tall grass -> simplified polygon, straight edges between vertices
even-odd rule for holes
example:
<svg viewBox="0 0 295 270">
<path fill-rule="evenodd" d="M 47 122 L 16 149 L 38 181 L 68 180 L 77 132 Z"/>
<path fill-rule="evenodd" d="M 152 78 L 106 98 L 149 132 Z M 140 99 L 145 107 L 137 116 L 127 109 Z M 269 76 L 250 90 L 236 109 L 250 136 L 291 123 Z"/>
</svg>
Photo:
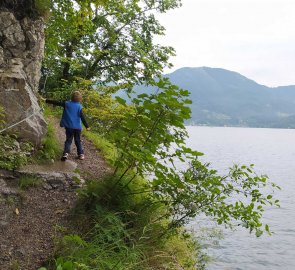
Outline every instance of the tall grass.
<svg viewBox="0 0 295 270">
<path fill-rule="evenodd" d="M 112 144 L 103 137 L 96 133 L 87 131 L 82 133 L 84 134 L 83 135 L 93 143 L 96 147 L 96 148 L 100 150 L 103 156 L 108 162 L 109 164 L 113 164 L 115 161 L 117 157 L 117 152 L 113 144 Z"/>
<path fill-rule="evenodd" d="M 54 128 L 53 124 L 49 123 L 46 136 L 43 138 L 42 143 L 42 148 L 34 155 L 33 159 L 34 163 L 43 163 L 47 161 L 52 159 L 54 160 L 61 155 L 62 151 L 62 150 L 56 137 Z"/>
<path fill-rule="evenodd" d="M 197 245 L 193 240 L 185 231 L 180 229 L 169 232 L 167 226 L 168 222 L 158 219 L 165 214 L 165 205 L 158 204 L 154 204 L 151 196 L 145 193 L 139 194 L 136 196 L 128 196 L 129 193 L 134 191 L 132 187 L 125 188 L 119 187 L 113 193 L 113 195 L 105 196 L 106 192 L 112 186 L 116 179 L 109 178 L 102 182 L 93 181 L 88 183 L 86 187 L 80 191 L 80 197 L 75 209 L 74 219 L 75 229 L 79 228 L 80 234 L 72 234 L 64 237 L 57 246 L 55 263 L 51 269 L 94 269 L 109 270 L 113 269 L 120 270 L 154 270 L 152 269 L 175 270 L 184 269 L 191 270 L 195 270 L 197 266 L 202 264 L 197 261 L 198 255 L 196 251 Z M 137 188 L 142 187 L 143 179 L 137 179 Z"/>
</svg>

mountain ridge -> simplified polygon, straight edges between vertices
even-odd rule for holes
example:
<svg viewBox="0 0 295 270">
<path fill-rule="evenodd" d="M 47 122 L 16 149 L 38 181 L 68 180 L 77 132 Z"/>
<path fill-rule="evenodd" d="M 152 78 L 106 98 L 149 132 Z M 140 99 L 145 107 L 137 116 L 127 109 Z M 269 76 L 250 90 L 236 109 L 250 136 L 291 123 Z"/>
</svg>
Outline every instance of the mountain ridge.
<svg viewBox="0 0 295 270">
<path fill-rule="evenodd" d="M 169 78 L 172 83 L 191 92 L 191 98 L 193 102 L 191 106 L 192 112 L 192 119 L 187 124 L 223 126 L 269 127 L 290 128 L 295 128 L 295 123 L 291 120 L 295 118 L 295 85 L 291 85 L 274 87 L 269 87 L 258 83 L 234 71 L 230 71 L 222 68 L 200 67 L 183 67 L 163 76 Z"/>
<path fill-rule="evenodd" d="M 258 83 L 237 72 L 228 70 L 222 68 L 200 67 L 184 67 L 162 76 L 169 78 L 171 83 L 190 91 L 190 98 L 193 102 L 190 106 L 192 112 L 190 120 L 186 121 L 187 125 L 226 126 L 269 128 L 295 128 L 295 85 L 291 85 L 271 87 Z M 154 93 L 155 88 L 141 85 L 134 88 L 135 94 L 146 93 Z M 121 91 L 115 94 L 129 101 L 127 94 Z"/>
</svg>

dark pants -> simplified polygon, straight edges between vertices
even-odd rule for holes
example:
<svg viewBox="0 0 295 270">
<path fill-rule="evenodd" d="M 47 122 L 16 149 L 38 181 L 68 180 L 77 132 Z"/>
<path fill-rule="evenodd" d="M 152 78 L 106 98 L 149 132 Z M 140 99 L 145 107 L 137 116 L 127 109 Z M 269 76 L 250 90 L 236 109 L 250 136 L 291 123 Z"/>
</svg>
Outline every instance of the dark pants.
<svg viewBox="0 0 295 270">
<path fill-rule="evenodd" d="M 81 130 L 77 129 L 74 129 L 66 128 L 66 140 L 64 146 L 64 154 L 66 153 L 70 153 L 70 150 L 73 139 L 74 137 L 74 141 L 77 148 L 77 154 L 80 155 L 84 153 L 81 143 Z"/>
</svg>

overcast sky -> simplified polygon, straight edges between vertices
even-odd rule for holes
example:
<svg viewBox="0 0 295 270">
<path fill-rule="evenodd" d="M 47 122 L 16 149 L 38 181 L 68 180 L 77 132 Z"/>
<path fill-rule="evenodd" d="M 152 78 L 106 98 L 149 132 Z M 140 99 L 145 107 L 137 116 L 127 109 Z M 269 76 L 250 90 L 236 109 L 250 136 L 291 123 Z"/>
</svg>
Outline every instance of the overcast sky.
<svg viewBox="0 0 295 270">
<path fill-rule="evenodd" d="M 174 46 L 178 55 L 171 59 L 174 65 L 173 70 L 183 67 L 197 67 L 204 66 L 225 68 L 239 73 L 261 84 L 272 86 L 295 84 L 295 0 L 183 0 L 183 7 L 170 11 L 157 17 L 166 29 L 166 37 L 156 40 L 162 44 Z"/>
</svg>

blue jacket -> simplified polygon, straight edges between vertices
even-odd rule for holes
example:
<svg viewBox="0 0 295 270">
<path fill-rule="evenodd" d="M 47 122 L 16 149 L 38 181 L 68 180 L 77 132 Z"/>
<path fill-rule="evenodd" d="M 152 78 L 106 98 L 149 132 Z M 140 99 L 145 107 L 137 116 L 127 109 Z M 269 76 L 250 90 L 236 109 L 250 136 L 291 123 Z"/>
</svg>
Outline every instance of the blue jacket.
<svg viewBox="0 0 295 270">
<path fill-rule="evenodd" d="M 64 109 L 60 123 L 60 126 L 63 127 L 67 128 L 76 129 L 82 130 L 81 115 L 82 110 L 82 106 L 79 102 L 67 101 L 66 100 Z"/>
<path fill-rule="evenodd" d="M 87 129 L 89 127 L 87 123 L 82 110 L 82 106 L 79 102 L 67 101 L 58 101 L 54 100 L 46 99 L 46 103 L 51 104 L 55 106 L 60 106 L 64 108 L 62 118 L 60 122 L 60 126 L 62 127 L 74 129 L 78 129 L 82 130 L 82 127 L 81 120 L 84 125 Z"/>
</svg>

